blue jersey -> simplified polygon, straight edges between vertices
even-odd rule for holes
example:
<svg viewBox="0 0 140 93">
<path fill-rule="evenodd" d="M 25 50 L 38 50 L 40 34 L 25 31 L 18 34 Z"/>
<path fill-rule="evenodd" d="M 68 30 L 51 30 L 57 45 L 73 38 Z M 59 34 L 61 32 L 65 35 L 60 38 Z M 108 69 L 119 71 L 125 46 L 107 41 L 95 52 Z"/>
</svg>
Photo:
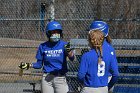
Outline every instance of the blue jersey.
<svg viewBox="0 0 140 93">
<path fill-rule="evenodd" d="M 102 61 L 101 64 L 98 64 L 98 56 L 95 50 L 96 49 L 92 49 L 88 52 L 84 53 L 81 59 L 80 65 L 78 73 L 78 79 L 83 82 L 86 87 L 99 87 L 108 86 L 108 76 L 110 71 L 113 77 L 117 76 L 115 77 L 117 77 L 119 73 L 118 71 L 118 67 L 116 60 L 115 58 L 114 60 L 114 53 L 110 52 L 112 51 L 112 49 L 106 41 L 104 40 L 102 47 L 103 55 Z M 114 81 L 110 81 L 113 82 L 113 85 L 116 81 L 116 79 L 114 83 Z"/>
<path fill-rule="evenodd" d="M 62 40 L 61 40 L 59 41 L 55 44 L 48 41 L 41 44 L 39 46 L 36 56 L 37 62 L 35 63 L 33 63 L 33 68 L 40 69 L 38 68 L 42 68 L 43 65 L 43 72 L 46 73 L 53 72 L 57 71 L 56 72 L 60 71 L 62 73 L 66 73 L 67 71 L 67 63 L 66 56 L 68 55 L 65 51 L 65 50 L 64 46 L 68 43 Z M 75 58 L 73 57 L 71 58 L 69 59 L 72 60 Z"/>
</svg>

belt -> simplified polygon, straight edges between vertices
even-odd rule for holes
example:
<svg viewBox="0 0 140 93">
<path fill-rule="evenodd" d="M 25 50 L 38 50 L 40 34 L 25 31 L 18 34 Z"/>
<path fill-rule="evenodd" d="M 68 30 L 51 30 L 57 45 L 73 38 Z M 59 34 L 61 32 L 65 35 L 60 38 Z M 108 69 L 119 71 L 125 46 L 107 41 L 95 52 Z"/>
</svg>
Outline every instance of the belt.
<svg viewBox="0 0 140 93">
<path fill-rule="evenodd" d="M 55 71 L 57 72 L 54 71 L 53 72 L 49 72 L 49 74 L 56 76 L 64 76 L 65 74 L 66 73 L 59 72 Z"/>
</svg>

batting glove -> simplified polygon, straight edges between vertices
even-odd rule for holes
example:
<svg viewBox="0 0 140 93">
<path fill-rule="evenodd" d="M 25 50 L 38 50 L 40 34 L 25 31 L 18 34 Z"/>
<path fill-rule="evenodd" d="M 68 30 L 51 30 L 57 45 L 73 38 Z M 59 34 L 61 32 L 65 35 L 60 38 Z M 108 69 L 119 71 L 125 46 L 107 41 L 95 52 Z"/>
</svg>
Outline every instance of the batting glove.
<svg viewBox="0 0 140 93">
<path fill-rule="evenodd" d="M 72 50 L 74 49 L 70 48 L 70 42 L 67 42 L 69 43 L 65 45 L 65 49 L 68 54 L 71 50 Z"/>
<path fill-rule="evenodd" d="M 28 70 L 31 66 L 31 65 L 32 64 L 28 63 L 21 62 L 21 64 L 19 66 L 20 69 L 24 69 Z"/>
</svg>

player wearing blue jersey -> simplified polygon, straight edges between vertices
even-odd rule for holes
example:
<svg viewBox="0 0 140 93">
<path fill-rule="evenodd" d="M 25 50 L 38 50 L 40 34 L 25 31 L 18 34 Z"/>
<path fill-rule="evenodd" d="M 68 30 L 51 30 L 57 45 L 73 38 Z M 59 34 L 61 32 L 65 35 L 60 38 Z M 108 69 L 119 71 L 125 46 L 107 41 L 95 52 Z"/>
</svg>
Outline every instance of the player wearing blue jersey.
<svg viewBox="0 0 140 93">
<path fill-rule="evenodd" d="M 90 44 L 91 50 L 88 52 L 84 53 L 81 59 L 81 60 L 78 73 L 78 79 L 84 84 L 84 88 L 82 89 L 81 93 L 108 93 L 108 90 L 116 83 L 118 76 L 119 72 L 118 71 L 118 65 L 116 64 L 116 60 L 114 58 L 114 54 L 110 51 L 112 51 L 112 48 L 108 46 L 108 44 L 105 39 L 104 34 L 101 30 L 95 29 L 94 30 L 90 30 L 88 36 L 89 46 Z M 112 78 L 108 85 L 108 77 L 110 71 L 112 75 Z"/>
<path fill-rule="evenodd" d="M 45 93 L 67 93 L 68 91 L 68 84 L 67 84 L 65 75 L 67 72 L 68 71 L 67 66 L 67 62 L 66 58 L 68 57 L 71 61 L 74 60 L 74 54 L 70 47 L 69 43 L 66 42 L 62 40 L 63 35 L 62 32 L 62 27 L 60 23 L 56 21 L 52 21 L 48 23 L 46 27 L 46 34 L 49 40 L 45 42 L 40 44 L 36 55 L 37 62 L 31 64 L 27 63 L 22 63 L 20 67 L 24 69 L 28 69 L 30 67 L 37 69 L 43 68 L 43 74 L 44 72 L 42 79 L 42 92 Z"/>
<path fill-rule="evenodd" d="M 111 53 L 115 54 L 114 55 L 114 60 L 116 61 L 116 65 L 118 63 L 117 60 L 116 54 L 114 49 L 112 45 L 111 44 L 112 41 L 110 36 L 109 35 L 109 27 L 107 23 L 103 21 L 93 21 L 90 26 L 90 30 L 97 30 L 97 29 L 103 32 L 103 33 L 105 37 L 105 42 L 107 42 L 108 46 L 108 47 L 112 47 L 109 49 L 111 49 Z M 109 91 L 109 93 L 113 93 L 114 85 Z M 108 83 L 111 79 L 112 75 L 110 73 L 109 76 Z"/>
</svg>

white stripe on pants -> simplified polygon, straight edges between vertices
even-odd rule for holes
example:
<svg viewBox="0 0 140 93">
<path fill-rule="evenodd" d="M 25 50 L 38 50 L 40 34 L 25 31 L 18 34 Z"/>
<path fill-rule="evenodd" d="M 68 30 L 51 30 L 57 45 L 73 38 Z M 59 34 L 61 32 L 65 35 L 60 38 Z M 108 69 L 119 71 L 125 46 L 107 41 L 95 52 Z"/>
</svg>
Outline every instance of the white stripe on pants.
<svg viewBox="0 0 140 93">
<path fill-rule="evenodd" d="M 66 81 L 66 77 L 64 76 L 56 76 L 48 74 L 43 74 L 41 88 L 42 86 L 42 93 L 67 93 L 69 89 L 68 90 L 68 85 Z"/>
<path fill-rule="evenodd" d="M 96 88 L 90 87 L 84 87 L 80 93 L 108 93 L 108 87 L 106 86 L 104 87 L 100 87 Z"/>
</svg>

